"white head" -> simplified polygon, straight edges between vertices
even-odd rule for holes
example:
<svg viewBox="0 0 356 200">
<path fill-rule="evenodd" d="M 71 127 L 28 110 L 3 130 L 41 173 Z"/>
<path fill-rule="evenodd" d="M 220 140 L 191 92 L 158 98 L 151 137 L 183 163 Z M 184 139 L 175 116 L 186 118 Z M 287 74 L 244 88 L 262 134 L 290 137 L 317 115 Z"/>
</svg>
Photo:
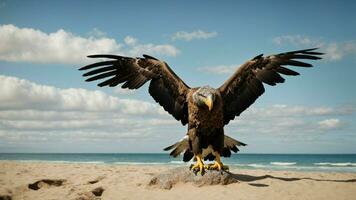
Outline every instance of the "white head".
<svg viewBox="0 0 356 200">
<path fill-rule="evenodd" d="M 216 90 L 213 88 L 209 86 L 204 86 L 200 88 L 195 92 L 192 94 L 194 104 L 200 107 L 207 106 L 210 112 L 213 108 L 213 104 L 215 100 L 215 94 Z"/>
</svg>

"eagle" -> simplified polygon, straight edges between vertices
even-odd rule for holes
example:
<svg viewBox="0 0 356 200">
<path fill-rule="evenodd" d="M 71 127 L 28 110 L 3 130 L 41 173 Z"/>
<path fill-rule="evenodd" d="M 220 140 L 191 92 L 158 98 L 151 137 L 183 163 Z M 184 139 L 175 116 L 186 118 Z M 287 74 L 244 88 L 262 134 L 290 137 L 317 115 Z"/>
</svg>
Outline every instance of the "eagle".
<svg viewBox="0 0 356 200">
<path fill-rule="evenodd" d="M 87 56 L 91 58 L 101 58 L 100 62 L 95 63 L 79 68 L 86 71 L 82 76 L 87 77 L 86 81 L 94 81 L 99 80 L 98 87 L 114 87 L 121 84 L 121 88 L 138 89 L 149 81 L 149 94 L 171 115 L 183 125 L 188 125 L 187 132 L 182 140 L 164 149 L 165 150 L 172 150 L 170 155 L 175 157 L 183 153 L 183 161 L 187 162 L 193 159 L 197 162 L 189 168 L 196 173 L 204 174 L 205 170 L 225 170 L 229 168 L 221 162 L 221 157 L 230 157 L 231 153 L 239 150 L 237 146 L 247 145 L 224 134 L 224 127 L 228 124 L 255 102 L 257 98 L 265 92 L 264 84 L 273 86 L 286 80 L 280 75 L 295 76 L 300 74 L 285 66 L 308 67 L 313 66 L 303 60 L 318 60 L 323 53 L 317 52 L 317 48 L 286 52 L 267 56 L 259 55 L 241 65 L 230 78 L 217 89 L 209 86 L 195 87 L 190 87 L 176 75 L 166 62 L 145 54 L 141 57 L 130 57 L 104 54 Z M 203 165 L 206 160 L 214 161 L 214 164 Z"/>
</svg>

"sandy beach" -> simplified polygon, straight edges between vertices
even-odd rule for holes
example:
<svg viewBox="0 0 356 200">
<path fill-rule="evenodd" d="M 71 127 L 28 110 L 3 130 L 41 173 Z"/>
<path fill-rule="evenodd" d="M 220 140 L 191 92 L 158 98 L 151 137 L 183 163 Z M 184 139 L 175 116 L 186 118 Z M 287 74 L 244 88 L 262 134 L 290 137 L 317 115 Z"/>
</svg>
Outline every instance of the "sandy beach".
<svg viewBox="0 0 356 200">
<path fill-rule="evenodd" d="M 174 168 L 176 166 L 162 166 L 116 165 L 94 164 L 75 164 L 40 162 L 30 162 L 0 161 L 0 199 L 10 199 L 14 200 L 27 199 L 39 199 L 43 200 L 66 199 L 80 200 L 91 199 L 105 199 L 109 200 L 118 199 L 202 199 L 266 199 L 326 199 L 349 200 L 356 199 L 356 173 L 310 172 L 275 171 L 261 170 L 244 170 L 233 167 L 230 171 L 238 176 L 239 182 L 227 185 L 198 186 L 188 183 L 179 183 L 169 190 L 162 189 L 148 185 L 153 176 L 158 173 Z"/>
</svg>

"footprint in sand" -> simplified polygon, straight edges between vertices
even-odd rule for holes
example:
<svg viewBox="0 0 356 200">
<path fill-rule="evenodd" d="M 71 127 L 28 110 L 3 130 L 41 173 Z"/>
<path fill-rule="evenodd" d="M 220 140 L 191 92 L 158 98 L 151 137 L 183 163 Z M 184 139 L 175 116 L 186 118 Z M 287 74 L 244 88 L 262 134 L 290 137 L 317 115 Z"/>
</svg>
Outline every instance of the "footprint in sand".
<svg viewBox="0 0 356 200">
<path fill-rule="evenodd" d="M 96 188 L 91 191 L 95 196 L 100 197 L 104 191 L 105 190 L 101 187 L 97 187 L 99 188 Z"/>
<path fill-rule="evenodd" d="M 102 198 L 99 197 L 101 197 L 103 192 L 104 192 L 104 189 L 102 187 L 98 187 L 94 189 L 89 192 L 87 192 L 79 194 L 80 196 L 75 199 L 76 200 L 95 200 L 93 199 L 97 200 Z"/>
<path fill-rule="evenodd" d="M 28 185 L 28 188 L 34 190 L 39 190 L 41 188 L 56 187 L 62 186 L 63 184 L 66 180 L 62 179 L 44 179 L 40 180 Z"/>
<path fill-rule="evenodd" d="M 91 181 L 88 181 L 88 184 L 93 184 L 97 183 L 105 178 L 105 176 L 100 176 L 95 179 Z"/>
</svg>

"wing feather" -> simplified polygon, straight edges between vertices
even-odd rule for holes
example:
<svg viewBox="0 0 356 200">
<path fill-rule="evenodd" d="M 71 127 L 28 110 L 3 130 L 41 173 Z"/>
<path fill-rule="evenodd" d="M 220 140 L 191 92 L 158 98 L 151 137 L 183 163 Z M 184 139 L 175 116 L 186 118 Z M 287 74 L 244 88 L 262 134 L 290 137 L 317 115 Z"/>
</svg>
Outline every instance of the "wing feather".
<svg viewBox="0 0 356 200">
<path fill-rule="evenodd" d="M 259 55 L 242 65 L 219 89 L 220 92 L 224 100 L 224 105 L 223 109 L 224 115 L 224 123 L 227 124 L 237 116 L 238 116 L 246 109 L 257 100 L 256 99 L 264 93 L 265 90 L 262 82 L 272 86 L 276 85 L 278 83 L 283 83 L 285 80 L 280 74 L 292 76 L 297 76 L 299 73 L 285 67 L 287 65 L 299 67 L 312 67 L 311 64 L 292 59 L 317 60 L 322 58 L 315 55 L 322 55 L 324 53 L 316 52 L 317 48 L 313 48 L 311 49 L 307 49 L 282 53 L 274 55 L 263 57 L 263 54 Z"/>
<path fill-rule="evenodd" d="M 100 58 L 111 59 L 88 65 L 81 68 L 78 70 L 91 70 L 83 74 L 83 76 L 88 77 L 85 81 L 92 81 L 99 80 L 98 87 L 108 86 L 113 87 L 122 84 L 121 87 L 131 89 L 138 89 L 147 82 L 150 81 L 149 90 L 150 95 L 169 113 L 176 119 L 180 121 L 184 126 L 188 121 L 188 113 L 186 97 L 190 88 L 176 75 L 168 65 L 168 64 L 153 57 L 148 55 L 143 55 L 143 58 L 134 58 L 115 55 L 107 55 L 105 54 L 101 55 L 90 55 L 89 58 Z"/>
</svg>

